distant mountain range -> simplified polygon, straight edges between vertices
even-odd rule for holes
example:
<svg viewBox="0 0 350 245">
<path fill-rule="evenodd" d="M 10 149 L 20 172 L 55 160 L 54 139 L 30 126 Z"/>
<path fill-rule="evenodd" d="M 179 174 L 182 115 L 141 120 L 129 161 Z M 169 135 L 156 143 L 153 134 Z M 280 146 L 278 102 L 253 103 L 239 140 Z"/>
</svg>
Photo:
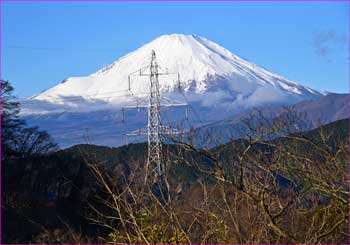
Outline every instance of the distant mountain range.
<svg viewBox="0 0 350 245">
<path fill-rule="evenodd" d="M 242 125 L 244 124 L 243 119 L 247 118 L 254 113 L 258 112 L 266 119 L 273 119 L 277 118 L 284 113 L 288 113 L 288 110 L 294 113 L 298 118 L 298 125 L 302 128 L 295 128 L 294 131 L 304 131 L 314 129 L 320 126 L 336 121 L 349 118 L 350 116 L 349 109 L 349 94 L 339 94 L 332 93 L 314 100 L 307 100 L 294 104 L 286 106 L 285 105 L 266 107 L 258 107 L 216 122 L 212 123 L 196 128 L 195 133 L 197 135 L 203 135 L 209 132 L 218 137 L 220 136 L 221 143 L 231 140 L 231 138 L 239 138 L 244 137 L 246 132 L 238 129 L 242 129 Z M 215 141 L 211 142 L 210 139 L 207 143 L 212 146 Z M 204 144 L 203 140 L 198 144 Z M 197 138 L 203 138 L 203 136 L 199 137 Z"/>
<path fill-rule="evenodd" d="M 160 73 L 170 73 L 170 75 L 159 77 L 160 89 L 162 96 L 162 103 L 169 103 L 169 101 L 186 102 L 190 105 L 188 118 L 185 117 L 185 112 L 183 108 L 170 109 L 165 107 L 162 112 L 162 119 L 164 124 L 186 124 L 186 129 L 190 126 L 199 127 L 214 125 L 224 126 L 226 122 L 237 120 L 247 111 L 255 107 L 264 107 L 268 109 L 278 110 L 280 105 L 288 105 L 302 102 L 297 107 L 304 108 L 314 119 L 312 123 L 320 116 L 327 122 L 342 118 L 347 109 L 341 109 L 343 100 L 334 95 L 330 95 L 322 99 L 327 93 L 313 89 L 275 74 L 234 54 L 217 44 L 203 37 L 195 35 L 172 34 L 160 36 L 151 42 L 117 60 L 109 65 L 86 77 L 74 77 L 65 79 L 55 86 L 34 96 L 22 103 L 22 117 L 27 120 L 29 124 L 37 125 L 46 130 L 64 147 L 88 141 L 96 144 L 117 146 L 125 143 L 124 138 L 125 133 L 145 126 L 146 121 L 146 110 L 134 111 L 129 110 L 123 119 L 121 113 L 121 108 L 130 105 L 137 105 L 141 106 L 147 104 L 147 96 L 149 81 L 147 76 L 140 77 L 134 76 L 129 77 L 130 74 L 149 73 L 147 66 L 149 64 L 152 50 L 156 52 Z M 333 96 L 333 101 L 326 105 L 333 110 L 326 112 L 324 104 L 319 105 L 324 112 L 317 112 L 318 99 L 322 103 L 326 103 Z M 121 123 L 125 118 L 125 124 Z"/>
</svg>

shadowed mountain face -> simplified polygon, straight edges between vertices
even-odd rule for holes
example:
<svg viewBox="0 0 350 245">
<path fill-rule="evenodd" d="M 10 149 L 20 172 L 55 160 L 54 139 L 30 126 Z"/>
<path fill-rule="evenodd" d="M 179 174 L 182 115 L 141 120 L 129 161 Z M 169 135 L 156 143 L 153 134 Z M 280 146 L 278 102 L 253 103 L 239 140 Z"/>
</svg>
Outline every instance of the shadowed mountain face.
<svg viewBox="0 0 350 245">
<path fill-rule="evenodd" d="M 339 120 L 349 118 L 349 94 L 338 94 L 332 93 L 318 99 L 312 100 L 306 100 L 293 105 L 285 106 L 258 107 L 222 120 L 197 128 L 194 133 L 197 137 L 197 143 L 200 145 L 208 144 L 210 146 L 216 145 L 227 141 L 233 139 L 244 137 L 246 133 L 244 120 L 252 115 L 259 113 L 259 117 L 270 120 L 277 118 L 287 113 L 293 113 L 297 120 L 297 121 L 290 130 L 295 131 L 303 131 L 313 129 L 325 124 Z M 209 133 L 217 138 L 215 140 L 205 139 L 205 135 Z"/>
<path fill-rule="evenodd" d="M 309 129 L 317 127 L 321 125 L 349 117 L 349 94 L 339 94 L 331 93 L 318 99 L 310 100 L 306 100 L 289 106 L 287 107 L 301 114 L 304 114 L 305 119 L 311 124 Z M 258 107 L 256 108 L 262 112 L 264 116 L 268 117 L 272 117 L 277 116 L 281 113 L 285 111 L 285 106 L 274 106 L 272 107 Z M 244 115 L 249 114 L 250 110 L 246 112 L 235 116 L 231 118 L 228 118 L 222 122 L 225 123 L 233 123 L 236 121 L 241 119 Z"/>
<path fill-rule="evenodd" d="M 297 111 L 305 113 L 309 121 L 312 122 L 312 126 L 315 127 L 319 126 L 320 124 L 324 124 L 345 118 L 349 118 L 349 94 L 339 94 L 331 93 L 317 100 L 309 101 L 304 101 L 297 104 L 294 107 Z"/>
</svg>

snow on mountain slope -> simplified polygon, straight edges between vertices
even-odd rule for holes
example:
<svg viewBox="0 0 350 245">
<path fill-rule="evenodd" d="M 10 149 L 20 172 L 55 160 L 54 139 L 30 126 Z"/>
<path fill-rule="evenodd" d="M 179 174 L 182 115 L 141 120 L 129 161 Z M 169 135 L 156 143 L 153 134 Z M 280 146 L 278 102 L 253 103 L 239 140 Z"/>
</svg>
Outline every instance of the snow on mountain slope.
<svg viewBox="0 0 350 245">
<path fill-rule="evenodd" d="M 176 73 L 172 76 L 160 76 L 160 82 L 161 91 L 167 93 L 178 89 L 178 79 L 176 74 L 180 74 L 181 87 L 189 94 L 202 94 L 210 91 L 213 96 L 230 99 L 231 102 L 255 104 L 266 101 L 267 102 L 302 99 L 306 97 L 319 96 L 320 92 L 279 76 L 241 58 L 215 43 L 205 38 L 194 35 L 173 34 L 161 36 L 149 43 L 117 60 L 111 64 L 86 77 L 72 77 L 49 89 L 31 98 L 39 100 L 49 100 L 74 96 L 81 96 L 90 100 L 89 95 L 105 94 L 128 89 L 128 75 L 149 64 L 151 51 L 155 50 L 160 68 L 160 72 Z M 133 77 L 131 84 L 131 88 L 135 94 L 148 93 L 148 79 Z M 121 98 L 105 96 L 102 101 L 117 102 Z M 120 93 L 127 95 L 126 91 Z"/>
<path fill-rule="evenodd" d="M 196 112 L 201 115 L 203 124 L 226 117 L 253 107 L 295 103 L 303 100 L 318 98 L 326 93 L 318 91 L 270 72 L 263 68 L 237 56 L 219 45 L 203 37 L 195 35 L 172 34 L 160 36 L 151 42 L 124 56 L 107 66 L 85 77 L 72 77 L 41 93 L 30 98 L 29 102 L 22 105 L 22 115 L 52 133 L 56 130 L 60 119 L 63 125 L 71 125 L 72 128 L 81 127 L 81 122 L 86 121 L 90 127 L 95 127 L 89 120 L 92 112 L 108 121 L 113 119 L 106 117 L 106 111 L 110 111 L 113 118 L 123 105 L 136 104 L 135 98 L 128 89 L 128 75 L 150 64 L 151 51 L 155 50 L 160 73 L 174 73 L 168 76 L 159 76 L 161 94 L 169 98 L 184 101 L 184 96 L 179 92 L 179 88 L 185 94 L 188 101 Z M 147 96 L 149 80 L 146 76 L 140 77 L 132 76 L 130 86 L 132 93 L 147 103 Z M 136 115 L 132 120 L 139 121 L 134 125 L 139 125 L 141 121 Z M 175 115 L 169 112 L 169 120 L 174 119 Z M 150 73 L 144 69 L 143 73 Z"/>
</svg>

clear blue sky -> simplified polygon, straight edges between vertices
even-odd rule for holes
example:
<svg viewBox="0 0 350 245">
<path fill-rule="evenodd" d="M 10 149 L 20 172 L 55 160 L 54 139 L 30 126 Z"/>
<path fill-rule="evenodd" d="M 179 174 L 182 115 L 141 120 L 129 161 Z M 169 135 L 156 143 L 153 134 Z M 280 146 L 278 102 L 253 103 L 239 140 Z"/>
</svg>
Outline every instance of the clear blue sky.
<svg viewBox="0 0 350 245">
<path fill-rule="evenodd" d="M 11 81 L 20 97 L 26 97 L 52 86 L 69 76 L 85 76 L 108 64 L 127 53 L 163 34 L 180 33 L 201 35 L 218 43 L 238 55 L 281 75 L 318 89 L 344 93 L 349 91 L 349 2 L 277 2 L 246 2 L 212 2 L 208 3 L 165 2 L 161 3 L 153 2 L 94 2 L 35 2 L 26 3 L 20 2 L 2 2 L 1 32 L 2 44 L 2 78 Z"/>
</svg>

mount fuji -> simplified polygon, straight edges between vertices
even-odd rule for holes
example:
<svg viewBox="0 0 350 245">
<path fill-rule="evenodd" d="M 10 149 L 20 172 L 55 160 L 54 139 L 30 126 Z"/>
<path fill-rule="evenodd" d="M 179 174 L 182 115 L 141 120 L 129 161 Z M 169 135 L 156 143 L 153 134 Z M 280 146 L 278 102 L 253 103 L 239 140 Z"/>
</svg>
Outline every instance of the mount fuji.
<svg viewBox="0 0 350 245">
<path fill-rule="evenodd" d="M 121 123 L 121 108 L 130 105 L 140 105 L 147 104 L 147 95 L 149 88 L 149 78 L 145 76 L 135 76 L 141 73 L 149 73 L 147 66 L 150 62 L 152 49 L 155 51 L 159 68 L 159 73 L 165 73 L 169 75 L 159 77 L 160 91 L 163 101 L 167 102 L 172 101 L 182 102 L 186 101 L 190 105 L 189 118 L 195 126 L 202 126 L 243 112 L 254 107 L 277 105 L 292 104 L 305 100 L 312 100 L 320 98 L 327 93 L 308 87 L 275 74 L 234 54 L 221 46 L 203 37 L 195 35 L 172 34 L 160 36 L 151 42 L 120 58 L 109 65 L 85 77 L 72 77 L 65 79 L 57 85 L 31 97 L 22 103 L 22 117 L 27 120 L 29 124 L 35 124 L 48 131 L 56 140 L 63 147 L 89 140 L 93 143 L 114 146 L 123 144 L 123 135 L 129 131 L 144 126 L 146 122 L 146 111 L 129 110 L 125 116 L 125 124 Z M 183 121 L 184 113 L 181 108 L 165 108 L 162 112 L 163 124 Z"/>
</svg>

